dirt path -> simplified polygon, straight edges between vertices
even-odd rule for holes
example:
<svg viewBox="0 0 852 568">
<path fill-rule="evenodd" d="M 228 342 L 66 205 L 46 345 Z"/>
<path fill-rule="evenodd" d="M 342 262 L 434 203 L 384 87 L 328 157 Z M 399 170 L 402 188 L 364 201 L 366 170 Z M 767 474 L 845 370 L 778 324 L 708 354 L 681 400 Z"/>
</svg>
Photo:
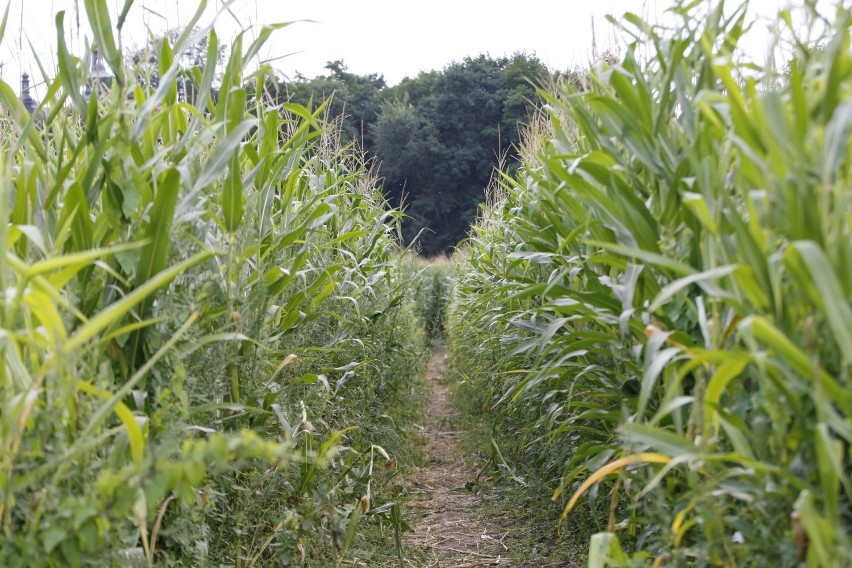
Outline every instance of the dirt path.
<svg viewBox="0 0 852 568">
<path fill-rule="evenodd" d="M 405 536 L 406 545 L 425 553 L 426 563 L 418 566 L 446 568 L 477 568 L 489 566 L 513 567 L 506 556 L 505 531 L 501 532 L 499 524 L 482 518 L 477 509 L 482 498 L 465 487 L 477 477 L 478 469 L 464 460 L 458 447 L 458 441 L 463 432 L 457 431 L 457 414 L 449 399 L 446 381 L 448 354 L 443 342 L 435 341 L 426 376 L 432 392 L 425 412 L 426 417 L 423 425 L 424 451 L 427 462 L 410 480 L 412 499 L 408 503 L 410 521 L 415 531 Z"/>
</svg>

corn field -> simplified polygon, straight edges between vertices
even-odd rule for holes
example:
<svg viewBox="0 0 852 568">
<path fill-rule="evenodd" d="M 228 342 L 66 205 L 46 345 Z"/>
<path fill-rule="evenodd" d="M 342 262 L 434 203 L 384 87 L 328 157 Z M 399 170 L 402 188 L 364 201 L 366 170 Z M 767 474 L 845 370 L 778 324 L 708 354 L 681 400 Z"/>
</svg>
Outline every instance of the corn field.
<svg viewBox="0 0 852 568">
<path fill-rule="evenodd" d="M 250 45 L 239 36 L 229 50 L 224 75 L 215 76 L 220 44 L 214 30 L 195 27 L 205 4 L 174 42 L 161 41 L 157 48 L 158 83 L 124 60 L 119 34 L 127 9 L 112 23 L 104 1 L 84 2 L 97 45 L 112 74 L 111 85 L 96 85 L 85 95 L 89 59 L 70 55 L 63 37 L 63 13 L 56 16 L 58 76 L 45 78 L 48 92 L 31 118 L 8 84 L 0 82 L 3 115 L 0 190 L 0 285 L 3 289 L 0 392 L 0 566 L 242 566 L 332 563 L 345 554 L 364 522 L 384 520 L 399 529 L 399 507 L 379 489 L 390 474 L 385 444 L 403 444 L 377 417 L 402 407 L 422 366 L 423 334 L 407 296 L 416 279 L 416 269 L 399 258 L 398 213 L 387 208 L 373 177 L 353 147 L 341 146 L 336 125 L 324 119 L 324 107 L 271 106 L 263 89 L 272 69 L 246 67 L 273 30 L 267 26 Z M 204 35 L 208 38 L 207 65 L 186 70 L 179 65 L 180 54 Z M 178 79 L 192 86 L 193 100 L 178 98 Z"/>
<path fill-rule="evenodd" d="M 526 140 L 522 169 L 497 179 L 486 211 L 459 253 L 448 323 L 456 373 L 483 413 L 497 412 L 495 428 L 510 464 L 548 487 L 561 510 L 561 531 L 577 531 L 589 517 L 596 520 L 588 548 L 588 566 L 852 566 L 852 204 L 852 67 L 849 5 L 824 14 L 807 2 L 808 28 L 794 25 L 790 11 L 780 12 L 776 24 L 791 41 L 792 56 L 784 66 L 743 63 L 737 47 L 748 34 L 746 7 L 695 2 L 672 9 L 677 25 L 651 25 L 630 14 L 619 24 L 630 45 L 621 61 L 606 61 L 589 71 L 582 86 L 548 89 L 546 110 Z"/>
<path fill-rule="evenodd" d="M 629 43 L 626 53 L 540 91 L 548 104 L 531 122 L 518 170 L 497 172 L 481 217 L 451 259 L 425 264 L 406 254 L 399 235 L 402 212 L 387 206 L 377 173 L 354 145 L 345 143 L 325 101 L 313 107 L 277 102 L 275 71 L 255 57 L 281 23 L 223 45 L 212 26 L 199 26 L 205 1 L 183 29 L 155 44 L 152 58 L 135 64 L 120 40 L 131 2 L 113 20 L 104 0 L 84 0 L 97 51 L 80 57 L 69 52 L 58 13 L 55 77 L 41 68 L 47 92 L 31 115 L 10 86 L 0 80 L 0 355 L 0 566 L 267 566 L 414 565 L 399 537 L 409 527 L 397 462 L 416 462 L 414 425 L 429 340 L 447 334 L 456 392 L 492 429 L 492 463 L 514 488 L 544 487 L 555 508 L 550 530 L 581 543 L 589 566 L 852 566 L 852 94 L 852 10 L 841 1 L 830 11 L 805 1 L 806 26 L 783 10 L 775 22 L 790 58 L 761 65 L 742 59 L 740 47 L 752 32 L 747 7 L 693 1 L 671 8 L 672 24 L 651 24 L 629 14 L 616 23 Z M 92 83 L 87 71 L 96 52 L 107 62 L 109 81 Z M 202 40 L 207 50 L 203 64 L 185 67 L 181 56 Z"/>
</svg>

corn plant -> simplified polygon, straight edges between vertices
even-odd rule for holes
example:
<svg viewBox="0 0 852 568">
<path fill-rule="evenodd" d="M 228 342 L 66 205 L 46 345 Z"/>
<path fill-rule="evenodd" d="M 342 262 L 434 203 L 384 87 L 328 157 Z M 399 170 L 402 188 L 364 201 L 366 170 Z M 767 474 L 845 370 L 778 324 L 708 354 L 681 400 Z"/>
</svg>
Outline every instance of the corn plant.
<svg viewBox="0 0 852 568">
<path fill-rule="evenodd" d="M 371 414 L 385 415 L 404 400 L 419 369 L 422 337 L 394 257 L 399 214 L 386 208 L 374 180 L 352 148 L 341 148 L 322 109 L 273 105 L 264 94 L 270 68 L 246 69 L 276 26 L 265 27 L 250 46 L 234 40 L 221 78 L 215 75 L 221 43 L 212 28 L 195 28 L 206 6 L 203 2 L 185 30 L 157 45 L 158 84 L 124 60 L 120 32 L 132 3 L 127 1 L 113 29 L 105 1 L 85 2 L 97 46 L 112 71 L 112 80 L 86 88 L 89 59 L 72 56 L 64 41 L 62 12 L 56 17 L 58 75 L 44 77 L 48 91 L 34 116 L 28 115 L 7 83 L 0 82 L 0 98 L 4 107 L 0 187 L 0 268 L 3 363 L 0 374 L 0 564 L 11 566 L 283 564 L 341 555 L 346 531 L 358 532 L 361 520 L 385 516 L 395 505 L 375 489 L 385 473 L 361 467 L 376 460 L 376 442 L 394 441 L 395 432 L 366 425 L 359 431 L 348 427 Z M 183 69 L 180 54 L 207 34 L 208 57 L 205 66 Z M 180 97 L 177 78 L 190 82 L 194 101 Z M 361 517 L 351 513 L 365 498 L 372 504 Z"/>
<path fill-rule="evenodd" d="M 780 12 L 777 25 L 786 29 L 794 55 L 784 70 L 739 63 L 737 45 L 748 29 L 746 9 L 694 5 L 672 9 L 680 24 L 669 30 L 627 15 L 621 26 L 632 42 L 624 58 L 589 71 L 588 90 L 548 93 L 550 125 L 540 131 L 518 176 L 504 176 L 502 196 L 472 235 L 452 303 L 451 336 L 468 351 L 467 336 L 498 352 L 479 366 L 479 373 L 503 371 L 488 383 L 490 403 L 499 402 L 506 426 L 521 433 L 522 452 L 539 451 L 547 476 L 562 470 L 553 498 L 564 503 L 563 521 L 586 495 L 611 534 L 622 530 L 621 539 L 638 551 L 634 561 L 738 565 L 742 563 L 829 566 L 849 564 L 852 489 L 850 482 L 849 310 L 850 208 L 849 97 L 852 90 L 848 9 L 840 5 L 830 18 L 807 5 L 810 22 L 827 30 L 815 40 L 793 25 L 790 12 Z M 625 565 L 629 561 L 611 537 L 594 540 L 595 565 Z"/>
<path fill-rule="evenodd" d="M 446 308 L 450 283 L 450 275 L 453 262 L 447 257 L 438 257 L 427 259 L 413 255 L 409 255 L 411 270 L 416 272 L 415 280 L 416 284 L 414 302 L 420 319 L 425 326 L 427 334 L 432 338 L 437 338 L 443 334 L 446 316 Z"/>
</svg>

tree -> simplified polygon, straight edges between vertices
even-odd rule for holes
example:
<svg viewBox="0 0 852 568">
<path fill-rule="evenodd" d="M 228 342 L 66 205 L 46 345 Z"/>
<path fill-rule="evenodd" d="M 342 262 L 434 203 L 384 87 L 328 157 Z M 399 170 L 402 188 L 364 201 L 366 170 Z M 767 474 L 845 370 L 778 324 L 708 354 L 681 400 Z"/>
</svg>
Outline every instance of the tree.
<svg viewBox="0 0 852 568">
<path fill-rule="evenodd" d="M 492 174 L 504 154 L 511 160 L 517 159 L 513 148 L 520 140 L 520 123 L 526 121 L 537 95 L 534 83 L 544 81 L 550 72 L 533 56 L 517 54 L 511 58 L 494 58 L 484 55 L 454 63 L 438 73 L 422 74 L 414 79 L 408 79 L 391 89 L 400 101 L 408 101 L 408 109 L 399 103 L 382 107 L 375 131 L 376 152 L 381 161 L 386 188 L 393 199 L 400 194 L 403 186 L 408 197 L 407 212 L 411 219 L 404 225 L 404 235 L 408 240 L 427 228 L 420 238 L 421 252 L 428 254 L 449 250 L 465 237 L 470 223 L 476 216 Z"/>
<path fill-rule="evenodd" d="M 343 116 L 343 134 L 349 138 L 358 141 L 363 149 L 371 148 L 373 142 L 370 136 L 370 127 L 376 120 L 382 103 L 382 92 L 387 86 L 382 75 L 374 74 L 360 76 L 349 72 L 343 61 L 337 60 L 326 64 L 325 68 L 329 70 L 330 74 L 308 79 L 300 75 L 293 82 L 285 82 L 280 89 L 282 100 L 290 100 L 304 105 L 315 104 L 328 98 L 333 98 L 328 111 L 332 117 Z"/>
<path fill-rule="evenodd" d="M 384 180 L 383 186 L 386 196 L 397 206 L 403 202 L 406 183 L 419 188 L 429 183 L 431 178 L 430 171 L 438 157 L 433 152 L 437 145 L 437 134 L 432 123 L 424 118 L 416 107 L 410 104 L 406 97 L 402 100 L 389 101 L 384 103 L 375 124 L 371 130 L 375 143 L 373 150 L 381 159 L 380 170 Z"/>
<path fill-rule="evenodd" d="M 300 76 L 279 86 L 282 100 L 291 100 L 305 105 L 314 104 L 333 96 L 329 111 L 332 116 L 345 114 L 344 135 L 358 142 L 365 151 L 379 163 L 385 194 L 393 206 L 404 206 L 409 217 L 403 225 L 404 236 L 409 242 L 420 233 L 420 250 L 427 255 L 449 250 L 465 237 L 469 224 L 475 217 L 494 169 L 504 155 L 510 163 L 518 158 L 514 148 L 519 143 L 521 124 L 526 121 L 537 98 L 536 85 L 546 81 L 551 74 L 534 55 L 516 54 L 511 57 L 495 58 L 484 55 L 454 63 L 440 71 L 432 71 L 404 79 L 396 86 L 388 87 L 380 75 L 359 76 L 350 73 L 341 61 L 328 62 L 329 73 L 310 80 Z"/>
<path fill-rule="evenodd" d="M 505 147 L 512 161 L 517 159 L 516 149 L 519 143 L 522 130 L 522 125 L 526 125 L 530 117 L 531 109 L 540 98 L 536 89 L 546 84 L 550 77 L 550 71 L 534 56 L 522 54 L 517 54 L 507 62 L 501 74 L 506 91 L 501 119 L 502 135 L 509 144 Z"/>
</svg>

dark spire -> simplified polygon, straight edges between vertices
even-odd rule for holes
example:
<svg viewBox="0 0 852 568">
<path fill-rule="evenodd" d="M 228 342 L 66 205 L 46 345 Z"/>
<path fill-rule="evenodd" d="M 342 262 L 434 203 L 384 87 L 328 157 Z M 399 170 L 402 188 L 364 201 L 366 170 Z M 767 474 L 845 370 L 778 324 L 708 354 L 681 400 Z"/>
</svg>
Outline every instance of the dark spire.
<svg viewBox="0 0 852 568">
<path fill-rule="evenodd" d="M 29 114 L 32 115 L 35 111 L 38 105 L 36 101 L 32 97 L 30 93 L 30 87 L 29 76 L 25 71 L 21 77 L 21 91 L 20 98 L 23 105 Z"/>
</svg>

